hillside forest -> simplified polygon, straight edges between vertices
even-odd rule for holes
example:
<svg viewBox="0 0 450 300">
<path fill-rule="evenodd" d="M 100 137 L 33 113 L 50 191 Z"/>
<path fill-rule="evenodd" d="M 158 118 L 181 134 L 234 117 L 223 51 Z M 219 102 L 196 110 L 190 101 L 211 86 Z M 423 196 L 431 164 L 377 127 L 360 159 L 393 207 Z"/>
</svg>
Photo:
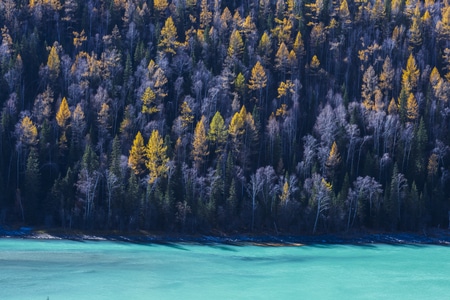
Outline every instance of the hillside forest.
<svg viewBox="0 0 450 300">
<path fill-rule="evenodd" d="M 0 223 L 78 229 L 196 233 L 201 231 L 303 233 L 340 232 L 350 230 L 417 231 L 429 227 L 448 227 L 450 203 L 450 1 L 428 0 L 163 0 L 1 0 L 0 5 Z"/>
</svg>

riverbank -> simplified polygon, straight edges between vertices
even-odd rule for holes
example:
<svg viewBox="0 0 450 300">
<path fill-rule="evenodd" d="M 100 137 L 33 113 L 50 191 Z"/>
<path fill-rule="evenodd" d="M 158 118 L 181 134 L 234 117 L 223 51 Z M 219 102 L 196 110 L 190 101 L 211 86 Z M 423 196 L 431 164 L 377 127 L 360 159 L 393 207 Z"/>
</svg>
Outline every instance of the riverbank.
<svg viewBox="0 0 450 300">
<path fill-rule="evenodd" d="M 411 245 L 441 245 L 450 246 L 450 230 L 438 229 L 430 229 L 421 233 L 397 232 L 392 233 L 380 232 L 358 232 L 311 235 L 280 235 L 247 233 L 243 234 L 226 234 L 220 233 L 189 235 L 181 234 L 154 233 L 142 231 L 134 232 L 97 231 L 93 232 L 58 229 L 36 229 L 25 227 L 14 229 L 0 227 L 0 237 L 7 238 L 38 239 L 60 239 L 80 241 L 111 241 L 137 243 L 171 244 L 178 243 L 213 244 L 247 245 L 268 246 L 296 246 L 316 244 L 346 244 L 357 245 L 380 244 Z"/>
</svg>

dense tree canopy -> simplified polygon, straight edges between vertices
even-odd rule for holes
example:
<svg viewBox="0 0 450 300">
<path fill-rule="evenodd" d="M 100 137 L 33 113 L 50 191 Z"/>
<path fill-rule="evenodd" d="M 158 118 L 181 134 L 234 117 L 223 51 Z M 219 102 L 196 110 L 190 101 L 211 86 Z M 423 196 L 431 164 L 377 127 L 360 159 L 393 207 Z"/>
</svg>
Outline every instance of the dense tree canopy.
<svg viewBox="0 0 450 300">
<path fill-rule="evenodd" d="M 190 232 L 217 230 L 227 231 L 332 232 L 361 228 L 388 230 L 418 230 L 431 226 L 447 227 L 450 201 L 450 7 L 447 1 L 312 1 L 171 0 L 25 1 L 12 0 L 0 7 L 0 224 L 22 224 L 80 228 L 133 230 L 142 229 Z"/>
</svg>

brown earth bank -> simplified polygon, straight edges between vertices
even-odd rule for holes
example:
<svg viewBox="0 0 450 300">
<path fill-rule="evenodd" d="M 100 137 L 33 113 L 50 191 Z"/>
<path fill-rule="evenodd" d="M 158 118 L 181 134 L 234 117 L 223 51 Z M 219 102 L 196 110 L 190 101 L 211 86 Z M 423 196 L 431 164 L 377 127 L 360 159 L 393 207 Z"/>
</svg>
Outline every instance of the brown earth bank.
<svg viewBox="0 0 450 300">
<path fill-rule="evenodd" d="M 219 244 L 269 246 L 298 246 L 316 244 L 348 244 L 355 245 L 378 244 L 417 245 L 441 245 L 450 246 L 450 230 L 435 228 L 425 230 L 421 232 L 389 232 L 355 231 L 342 233 L 307 235 L 291 235 L 275 234 L 264 232 L 226 234 L 219 232 L 211 232 L 200 234 L 188 234 L 153 232 L 140 231 L 130 232 L 106 231 L 85 231 L 61 229 L 45 229 L 25 227 L 14 228 L 6 227 L 0 227 L 0 237 L 9 238 L 40 239 L 61 239 L 81 241 L 111 241 L 137 243 L 169 244 L 178 243 L 205 244 Z"/>
</svg>

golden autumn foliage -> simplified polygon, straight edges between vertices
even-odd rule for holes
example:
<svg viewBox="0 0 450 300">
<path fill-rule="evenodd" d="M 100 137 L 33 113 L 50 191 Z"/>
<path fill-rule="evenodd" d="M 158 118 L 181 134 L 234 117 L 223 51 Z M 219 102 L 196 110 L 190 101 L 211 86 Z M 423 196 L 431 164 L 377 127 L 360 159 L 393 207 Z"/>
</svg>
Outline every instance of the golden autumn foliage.
<svg viewBox="0 0 450 300">
<path fill-rule="evenodd" d="M 408 94 L 413 91 L 414 91 L 417 86 L 420 74 L 420 71 L 418 70 L 414 56 L 411 53 L 407 61 L 406 69 L 403 70 L 402 77 L 402 86 Z"/>
<path fill-rule="evenodd" d="M 419 113 L 418 104 L 416 99 L 413 93 L 410 93 L 408 98 L 407 101 L 407 117 L 409 121 L 414 122 L 418 119 Z"/>
<path fill-rule="evenodd" d="M 170 15 L 165 22 L 164 26 L 161 30 L 161 34 L 160 39 L 158 46 L 161 50 L 167 53 L 174 54 L 176 54 L 176 47 L 177 49 L 179 43 L 177 41 L 177 30 L 173 21 L 172 17 Z"/>
<path fill-rule="evenodd" d="M 58 44 L 56 41 L 53 46 L 50 48 L 50 52 L 48 56 L 47 62 L 47 66 L 49 69 L 52 78 L 55 79 L 59 76 L 61 67 L 60 64 L 60 58 L 58 52 Z"/>
<path fill-rule="evenodd" d="M 58 125 L 64 129 L 66 128 L 69 117 L 70 119 L 71 114 L 66 98 L 64 97 L 61 102 L 59 109 L 56 115 L 56 118 Z"/>
<path fill-rule="evenodd" d="M 252 90 L 259 90 L 263 88 L 267 85 L 267 77 L 265 71 L 263 67 L 258 60 L 253 68 L 252 67 L 251 74 L 251 78 L 250 76 L 248 87 Z"/>
<path fill-rule="evenodd" d="M 191 155 L 195 164 L 198 170 L 200 169 L 205 159 L 209 154 L 206 131 L 204 126 L 205 118 L 203 115 L 202 117 L 197 123 L 194 131 L 194 135 L 192 143 L 192 148 Z"/>
<path fill-rule="evenodd" d="M 167 147 L 164 143 L 163 139 L 159 134 L 159 130 L 153 130 L 152 132 L 146 148 L 145 149 L 145 154 L 146 160 L 145 165 L 149 172 L 149 184 L 153 184 L 159 179 L 165 176 L 168 170 L 167 164 L 169 160 L 167 156 Z"/>
<path fill-rule="evenodd" d="M 145 170 L 145 159 L 146 149 L 144 144 L 144 140 L 140 131 L 139 130 L 135 137 L 131 148 L 129 153 L 128 162 L 129 167 L 133 170 L 134 174 L 138 176 L 144 174 Z"/>
<path fill-rule="evenodd" d="M 24 117 L 23 117 L 20 123 L 20 134 L 21 134 L 19 138 L 22 143 L 26 145 L 33 146 L 37 144 L 38 140 L 38 131 L 36 126 L 30 118 L 30 117 L 26 116 Z"/>
</svg>

